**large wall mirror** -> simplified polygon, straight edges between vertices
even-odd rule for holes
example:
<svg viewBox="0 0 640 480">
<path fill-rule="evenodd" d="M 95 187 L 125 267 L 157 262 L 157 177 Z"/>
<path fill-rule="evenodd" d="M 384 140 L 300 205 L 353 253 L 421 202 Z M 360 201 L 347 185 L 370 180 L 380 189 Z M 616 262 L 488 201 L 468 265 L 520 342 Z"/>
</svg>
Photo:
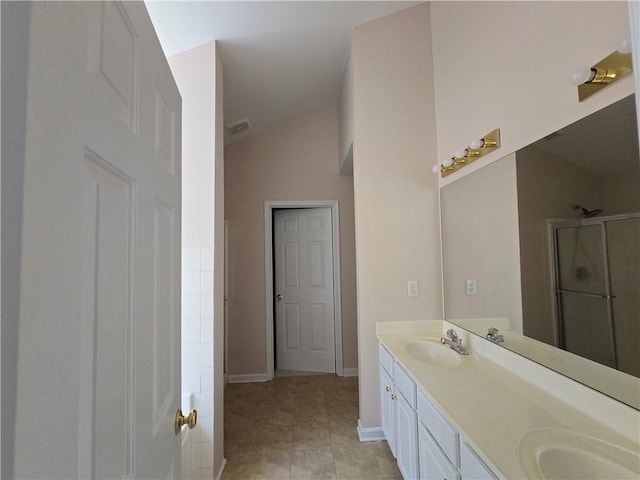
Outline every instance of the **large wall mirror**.
<svg viewBox="0 0 640 480">
<path fill-rule="evenodd" d="M 499 344 L 615 398 L 640 410 L 640 162 L 634 95 L 617 102 L 528 146 L 441 188 L 445 305 L 445 315 L 448 320 L 485 337 L 489 327 L 499 328 L 505 339 Z"/>
</svg>

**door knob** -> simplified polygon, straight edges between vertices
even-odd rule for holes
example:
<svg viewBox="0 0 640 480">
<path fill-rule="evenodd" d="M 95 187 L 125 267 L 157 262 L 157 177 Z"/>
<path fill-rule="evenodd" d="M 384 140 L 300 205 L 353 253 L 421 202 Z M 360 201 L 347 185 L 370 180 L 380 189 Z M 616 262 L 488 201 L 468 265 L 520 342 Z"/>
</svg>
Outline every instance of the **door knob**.
<svg viewBox="0 0 640 480">
<path fill-rule="evenodd" d="M 197 410 L 192 409 L 188 416 L 184 416 L 181 409 L 178 409 L 176 413 L 174 425 L 175 433 L 177 435 L 180 433 L 182 426 L 187 425 L 189 429 L 193 429 L 196 425 L 197 421 Z"/>
<path fill-rule="evenodd" d="M 276 296 L 277 300 L 281 300 L 283 299 L 283 295 L 281 294 L 277 294 Z"/>
</svg>

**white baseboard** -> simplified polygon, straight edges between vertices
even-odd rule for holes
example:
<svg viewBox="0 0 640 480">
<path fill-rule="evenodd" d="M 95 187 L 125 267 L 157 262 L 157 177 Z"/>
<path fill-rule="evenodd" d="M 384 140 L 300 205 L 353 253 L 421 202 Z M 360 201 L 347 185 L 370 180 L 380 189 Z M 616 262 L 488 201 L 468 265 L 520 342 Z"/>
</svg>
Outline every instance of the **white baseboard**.
<svg viewBox="0 0 640 480">
<path fill-rule="evenodd" d="M 369 442 L 385 440 L 383 431 L 381 427 L 370 427 L 366 428 L 361 425 L 361 421 L 359 419 L 357 429 L 358 435 L 361 442 Z"/>
<path fill-rule="evenodd" d="M 246 383 L 251 383 L 266 382 L 270 380 L 266 373 L 258 373 L 254 374 L 245 374 L 227 375 L 227 384 Z M 358 368 L 348 368 L 343 370 L 343 377 L 358 377 Z"/>
<path fill-rule="evenodd" d="M 217 480 L 221 480 L 227 461 L 226 458 L 222 458 L 222 463 L 218 471 L 214 476 L 214 479 Z"/>
<path fill-rule="evenodd" d="M 266 373 L 259 373 L 257 374 L 246 374 L 232 375 L 228 375 L 228 384 L 241 383 L 250 383 L 265 382 L 270 381 Z"/>
</svg>

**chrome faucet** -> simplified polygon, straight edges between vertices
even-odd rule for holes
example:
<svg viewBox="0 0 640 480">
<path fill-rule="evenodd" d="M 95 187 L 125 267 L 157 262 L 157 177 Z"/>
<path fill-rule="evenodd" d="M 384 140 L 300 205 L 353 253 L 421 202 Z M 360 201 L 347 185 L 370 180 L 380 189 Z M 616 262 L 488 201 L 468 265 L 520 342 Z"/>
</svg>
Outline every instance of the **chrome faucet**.
<svg viewBox="0 0 640 480">
<path fill-rule="evenodd" d="M 461 355 L 468 355 L 469 353 L 462 344 L 462 340 L 458 337 L 457 333 L 453 329 L 449 329 L 446 333 L 449 338 L 441 338 L 441 342 L 443 345 L 447 345 L 453 350 Z"/>
<path fill-rule="evenodd" d="M 504 342 L 504 337 L 503 335 L 498 333 L 498 329 L 494 327 L 490 327 L 486 336 L 487 339 L 492 342 L 497 344 L 498 343 Z"/>
</svg>

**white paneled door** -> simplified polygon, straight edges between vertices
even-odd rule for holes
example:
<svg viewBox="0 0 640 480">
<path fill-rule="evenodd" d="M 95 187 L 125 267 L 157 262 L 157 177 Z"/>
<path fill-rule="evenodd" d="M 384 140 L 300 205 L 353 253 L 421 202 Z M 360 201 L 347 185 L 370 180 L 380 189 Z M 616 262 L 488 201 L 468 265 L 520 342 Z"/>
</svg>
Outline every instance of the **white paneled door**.
<svg viewBox="0 0 640 480">
<path fill-rule="evenodd" d="M 14 472 L 16 478 L 173 478 L 180 475 L 180 437 L 175 435 L 173 423 L 180 401 L 180 267 L 181 99 L 143 2 L 33 2 L 30 7 L 24 178 L 20 308 Z"/>
<path fill-rule="evenodd" d="M 317 208 L 274 210 L 274 215 L 275 311 L 276 369 L 335 373 L 335 326 L 333 276 L 333 253 L 331 208 Z"/>
</svg>

